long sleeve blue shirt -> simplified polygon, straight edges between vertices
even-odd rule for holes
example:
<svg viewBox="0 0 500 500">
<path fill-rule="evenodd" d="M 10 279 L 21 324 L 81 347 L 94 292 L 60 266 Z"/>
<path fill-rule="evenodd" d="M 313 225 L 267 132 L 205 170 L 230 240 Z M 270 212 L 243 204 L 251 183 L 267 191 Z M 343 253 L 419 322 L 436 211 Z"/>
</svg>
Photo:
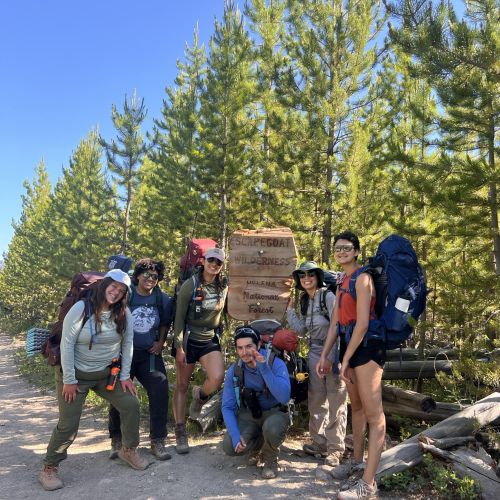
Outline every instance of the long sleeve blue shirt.
<svg viewBox="0 0 500 500">
<path fill-rule="evenodd" d="M 283 360 L 275 357 L 271 368 L 268 361 L 260 362 L 256 362 L 256 368 L 252 368 L 242 362 L 242 367 L 244 386 L 249 389 L 253 389 L 257 392 L 258 400 L 263 411 L 268 410 L 280 404 L 286 405 L 290 399 L 290 393 L 291 389 L 289 376 L 287 368 Z M 235 364 L 232 364 L 226 373 L 223 392 L 222 405 L 222 412 L 225 424 L 232 440 L 234 449 L 240 440 L 240 432 L 237 419 L 239 408 L 235 390 L 235 384 L 239 392 L 239 380 L 234 381 L 234 372 Z M 260 353 L 266 358 L 266 350 L 261 348 Z M 264 391 L 266 386 L 269 391 Z"/>
</svg>

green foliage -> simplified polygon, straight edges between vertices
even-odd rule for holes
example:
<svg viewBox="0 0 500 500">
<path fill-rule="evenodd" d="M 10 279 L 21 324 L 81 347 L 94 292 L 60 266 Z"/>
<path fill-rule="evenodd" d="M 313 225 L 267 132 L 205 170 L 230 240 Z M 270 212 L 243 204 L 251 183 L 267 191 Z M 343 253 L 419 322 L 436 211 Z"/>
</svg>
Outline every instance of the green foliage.
<svg viewBox="0 0 500 500">
<path fill-rule="evenodd" d="M 117 132 L 117 139 L 109 143 L 100 137 L 100 142 L 106 153 L 108 167 L 118 185 L 124 192 L 118 196 L 122 203 L 124 207 L 122 219 L 123 235 L 120 251 L 125 253 L 128 249 L 128 232 L 130 212 L 135 193 L 140 183 L 140 173 L 139 168 L 150 147 L 143 139 L 141 131 L 141 126 L 147 115 L 143 99 L 138 99 L 134 90 L 134 96 L 129 100 L 125 97 L 123 108 L 123 112 L 120 113 L 115 105 L 112 106 L 112 120 Z"/>
<path fill-rule="evenodd" d="M 473 480 L 467 477 L 460 478 L 447 466 L 437 461 L 429 454 L 424 455 L 423 463 L 416 467 L 388 476 L 383 477 L 380 484 L 382 489 L 400 491 L 406 493 L 420 493 L 428 495 L 430 486 L 434 497 L 438 499 L 451 499 L 458 498 L 464 500 L 473 500 L 482 498 Z"/>
<path fill-rule="evenodd" d="M 451 498 L 470 499 L 470 500 L 480 498 L 479 493 L 476 488 L 473 480 L 467 477 L 459 478 L 454 471 L 450 470 L 447 466 L 443 465 L 435 460 L 429 453 L 424 456 L 424 462 L 425 472 L 431 481 L 433 487 L 437 492 L 441 498 Z"/>
</svg>

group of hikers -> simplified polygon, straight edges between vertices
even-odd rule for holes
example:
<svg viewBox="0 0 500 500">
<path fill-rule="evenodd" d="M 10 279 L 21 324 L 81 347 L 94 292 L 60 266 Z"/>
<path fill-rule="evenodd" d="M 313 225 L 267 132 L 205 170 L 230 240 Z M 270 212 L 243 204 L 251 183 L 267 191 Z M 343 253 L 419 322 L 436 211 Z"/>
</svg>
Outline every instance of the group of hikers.
<svg viewBox="0 0 500 500">
<path fill-rule="evenodd" d="M 151 462 L 138 451 L 140 410 L 134 378 L 141 383 L 149 397 L 150 451 L 159 461 L 172 458 L 165 448 L 169 388 L 164 360 L 162 356 L 173 315 L 173 302 L 158 286 L 164 275 L 164 263 L 147 258 L 137 261 L 132 277 L 120 269 L 111 269 L 99 283 L 89 299 L 91 314 L 85 314 L 86 301 L 77 301 L 64 318 L 61 342 L 61 365 L 55 368 L 59 418 L 50 440 L 38 480 L 46 491 L 64 487 L 57 468 L 77 435 L 83 405 L 90 388 L 109 402 L 110 459 L 119 458 L 136 470 L 145 470 Z M 385 423 L 381 395 L 381 380 L 385 357 L 384 342 L 374 339 L 363 341 L 369 320 L 374 316 L 375 292 L 372 278 L 366 272 L 356 276 L 354 297 L 348 286 L 352 276 L 359 268 L 360 243 L 357 235 L 347 231 L 334 237 L 334 255 L 343 272 L 337 282 L 336 293 L 324 287 L 324 271 L 312 261 L 302 263 L 293 273 L 295 287 L 302 294 L 301 307 L 297 312 L 290 302 L 286 317 L 291 328 L 307 339 L 309 375 L 308 397 L 310 441 L 302 447 L 305 453 L 325 459 L 322 465 L 334 479 L 355 478 L 352 488 L 339 493 L 339 499 L 377 498 L 375 475 L 384 443 Z M 196 419 L 211 395 L 223 386 L 222 412 L 227 431 L 222 444 L 224 452 L 230 456 L 245 455 L 248 466 L 262 464 L 261 475 L 265 480 L 277 477 L 279 452 L 290 424 L 289 403 L 291 392 L 290 379 L 286 363 L 277 356 L 270 362 L 258 330 L 247 325 L 236 327 L 233 336 L 237 359 L 226 372 L 219 339 L 221 322 L 228 291 L 227 281 L 222 274 L 226 256 L 221 248 L 210 248 L 205 252 L 202 267 L 181 285 L 176 297 L 172 353 L 175 359 L 176 381 L 173 397 L 173 411 L 175 419 L 175 449 L 178 454 L 190 453 L 186 426 L 186 405 L 189 382 L 198 361 L 206 373 L 205 383 L 193 387 L 189 415 Z M 352 408 L 353 456 L 344 460 L 348 394 Z M 117 385 L 112 384 L 114 361 L 122 358 Z M 368 424 L 369 429 L 367 458 L 363 468 L 365 431 Z"/>
</svg>

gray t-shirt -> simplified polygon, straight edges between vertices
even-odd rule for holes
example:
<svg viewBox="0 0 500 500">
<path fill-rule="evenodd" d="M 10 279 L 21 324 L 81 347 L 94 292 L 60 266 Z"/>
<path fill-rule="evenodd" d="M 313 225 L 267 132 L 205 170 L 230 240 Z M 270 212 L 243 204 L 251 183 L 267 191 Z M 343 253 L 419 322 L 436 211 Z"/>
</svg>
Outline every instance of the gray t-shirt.
<svg viewBox="0 0 500 500">
<path fill-rule="evenodd" d="M 164 326 L 169 327 L 172 319 L 172 301 L 165 292 L 153 290 L 151 295 L 145 296 L 138 293 L 137 289 L 134 289 L 133 296 L 129 305 L 133 318 L 134 340 L 134 349 L 139 350 L 149 350 L 153 344 L 159 337 L 159 327 Z"/>
</svg>

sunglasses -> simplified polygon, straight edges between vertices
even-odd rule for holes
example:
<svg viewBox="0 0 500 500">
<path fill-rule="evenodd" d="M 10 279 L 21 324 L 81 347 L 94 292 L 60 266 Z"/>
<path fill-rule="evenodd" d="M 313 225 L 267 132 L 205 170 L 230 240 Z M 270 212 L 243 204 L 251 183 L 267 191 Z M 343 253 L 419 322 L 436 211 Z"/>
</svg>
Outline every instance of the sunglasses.
<svg viewBox="0 0 500 500">
<path fill-rule="evenodd" d="M 143 273 L 144 278 L 147 279 L 151 278 L 151 279 L 156 281 L 157 280 L 159 279 L 159 275 L 157 274 L 146 271 L 146 272 Z"/>
<path fill-rule="evenodd" d="M 219 266 L 222 266 L 224 262 L 214 257 L 210 257 L 206 259 L 208 260 L 207 261 L 212 264 L 214 263 Z"/>
<path fill-rule="evenodd" d="M 351 245 L 339 245 L 334 247 L 334 249 L 335 253 L 339 253 L 343 251 L 348 252 L 352 251 L 354 249 L 354 245 L 350 244 Z"/>
<path fill-rule="evenodd" d="M 314 271 L 301 271 L 297 273 L 297 274 L 300 280 L 301 279 L 306 277 L 308 278 L 312 277 L 316 277 L 316 272 Z"/>
</svg>

